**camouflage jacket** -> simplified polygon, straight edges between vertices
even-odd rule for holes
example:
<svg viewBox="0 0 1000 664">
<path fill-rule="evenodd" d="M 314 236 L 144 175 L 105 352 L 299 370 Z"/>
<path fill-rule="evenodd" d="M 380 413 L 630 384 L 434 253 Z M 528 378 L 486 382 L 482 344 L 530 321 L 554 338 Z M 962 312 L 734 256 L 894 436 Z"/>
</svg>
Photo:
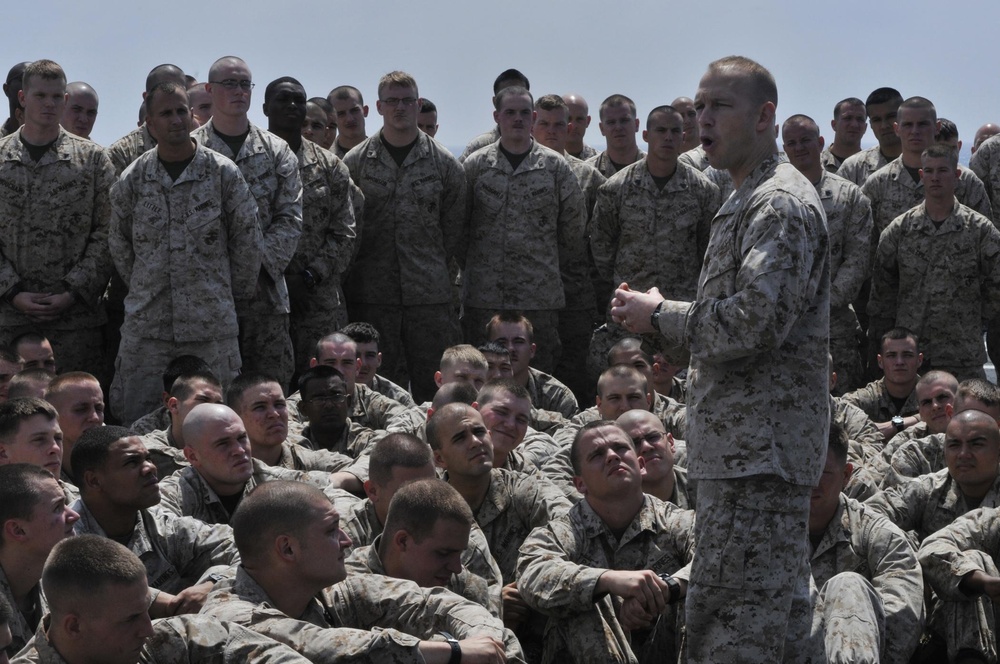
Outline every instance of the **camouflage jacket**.
<svg viewBox="0 0 1000 664">
<path fill-rule="evenodd" d="M 149 588 L 174 594 L 194 584 L 218 566 L 226 567 L 240 563 L 239 554 L 233 541 L 232 529 L 227 525 L 209 525 L 191 517 L 180 517 L 157 508 L 138 510 L 135 529 L 125 545 L 142 561 L 147 573 Z M 71 507 L 81 516 L 74 526 L 74 534 L 93 534 L 103 537 L 108 537 L 82 499 Z"/>
<path fill-rule="evenodd" d="M 151 135 L 145 123 L 141 125 L 110 145 L 107 150 L 108 155 L 113 165 L 116 176 L 120 176 L 125 169 L 142 155 L 156 146 L 156 141 Z"/>
<path fill-rule="evenodd" d="M 832 153 L 828 146 L 821 151 L 820 158 L 821 165 L 826 172 L 836 174 L 846 159 L 841 159 Z"/>
<path fill-rule="evenodd" d="M 846 572 L 855 572 L 871 582 L 885 609 L 885 642 L 882 661 L 894 664 L 907 664 L 921 636 L 924 616 L 923 577 L 914 551 L 904 533 L 880 514 L 860 503 L 841 495 L 838 509 L 811 556 L 811 567 L 816 586 L 820 587 L 835 575 Z"/>
<path fill-rule="evenodd" d="M 370 389 L 380 394 L 409 408 L 415 408 L 417 404 L 414 401 L 412 396 L 407 390 L 386 378 L 375 373 L 372 380 L 372 385 Z"/>
<path fill-rule="evenodd" d="M 882 488 L 887 488 L 917 477 L 937 472 L 946 468 L 944 455 L 945 437 L 944 432 L 906 441 L 901 441 L 892 453 L 889 462 L 889 468 L 882 483 Z"/>
<path fill-rule="evenodd" d="M 228 524 L 231 516 L 216 493 L 202 475 L 194 467 L 190 466 L 160 481 L 161 500 L 160 509 L 173 515 L 191 517 L 207 524 Z M 306 482 L 322 490 L 329 486 L 330 475 L 325 472 L 304 472 L 266 465 L 256 459 L 252 459 L 253 473 L 244 486 L 243 497 L 261 483 L 278 480 Z"/>
<path fill-rule="evenodd" d="M 885 386 L 884 378 L 880 378 L 859 389 L 844 395 L 843 400 L 856 406 L 862 410 L 872 422 L 879 423 L 890 421 L 894 416 L 899 415 L 905 417 L 918 414 L 918 407 L 915 391 L 911 392 L 901 409 L 897 409 L 893 400 Z"/>
<path fill-rule="evenodd" d="M 591 158 L 598 155 L 599 153 L 595 148 L 585 143 L 584 143 L 581 150 L 579 154 L 574 155 L 567 152 L 568 156 L 571 156 L 581 161 L 586 161 Z"/>
<path fill-rule="evenodd" d="M 585 161 L 590 165 L 600 172 L 605 178 L 610 178 L 616 174 L 619 170 L 608 155 L 606 151 L 602 151 Z M 637 147 L 637 153 L 635 161 L 631 165 L 643 161 L 647 154 Z"/>
<path fill-rule="evenodd" d="M 6 649 L 8 656 L 12 656 L 23 648 L 31 639 L 38 624 L 31 624 L 24 614 L 19 609 L 4 570 L 0 566 L 0 594 L 11 611 L 10 617 L 7 622 L 12 638 L 10 645 Z M 31 615 L 34 619 L 39 620 L 48 612 L 48 606 L 45 596 L 41 589 L 41 584 L 37 583 L 30 593 L 33 605 Z M 0 657 L 4 651 L 0 648 Z"/>
<path fill-rule="evenodd" d="M 134 435 L 144 435 L 157 430 L 164 430 L 169 429 L 171 425 L 171 421 L 169 412 L 165 406 L 161 406 L 135 421 L 129 428 L 129 432 Z"/>
<path fill-rule="evenodd" d="M 390 420 L 397 416 L 406 421 L 405 413 L 409 409 L 402 404 L 359 383 L 355 387 L 349 417 L 354 423 L 372 430 L 393 430 L 388 428 Z M 298 406 L 301 400 L 300 392 L 295 392 L 286 399 L 286 404 L 288 408 L 290 427 L 295 421 L 304 426 L 307 422 L 299 411 Z"/>
<path fill-rule="evenodd" d="M 967 601 L 973 599 L 960 589 L 959 585 L 964 577 L 975 571 L 988 572 L 980 561 L 983 555 L 996 560 L 1000 546 L 1000 510 L 993 506 L 972 510 L 957 518 L 949 525 L 928 536 L 920 547 L 918 557 L 928 584 L 941 598 L 954 601 Z"/>
<path fill-rule="evenodd" d="M 275 467 L 298 471 L 313 471 L 334 472 L 348 469 L 356 463 L 355 459 L 344 454 L 323 449 L 315 450 L 307 446 L 308 441 L 295 436 L 294 438 L 299 441 L 294 443 L 287 440 L 281 443 L 281 455 Z M 294 436 L 289 436 L 290 440 Z"/>
<path fill-rule="evenodd" d="M 174 181 L 161 164 L 156 151 L 147 152 L 130 165 L 111 189 L 112 212 L 109 243 L 118 273 L 128 286 L 122 334 L 178 342 L 234 338 L 238 331 L 234 300 L 253 296 L 260 267 L 261 234 L 257 221 L 257 207 L 246 182 L 231 161 L 201 146 L 183 173 Z"/>
<path fill-rule="evenodd" d="M 458 159 L 459 163 L 464 163 L 472 154 L 485 147 L 497 142 L 500 138 L 500 134 L 499 127 L 495 125 L 492 129 L 485 132 L 472 139 L 467 145 Z"/>
<path fill-rule="evenodd" d="M 667 298 L 688 301 L 695 299 L 700 272 L 711 229 L 711 222 L 721 204 L 719 189 L 699 171 L 679 162 L 676 171 L 662 188 L 656 185 L 644 160 L 617 172 L 600 188 L 590 240 L 594 261 L 608 300 L 616 285 L 625 282 L 634 290 L 645 291 L 656 285 Z"/>
<path fill-rule="evenodd" d="M 400 305 L 442 304 L 452 300 L 448 265 L 465 242 L 466 183 L 461 164 L 438 142 L 422 131 L 400 167 L 383 144 L 380 130 L 349 152 L 345 160 L 353 180 L 363 191 L 365 198 L 363 229 L 356 258 L 345 286 L 348 301 Z"/>
<path fill-rule="evenodd" d="M 1000 232 L 990 220 L 964 205 L 956 203 L 950 216 L 938 228 L 926 213 L 925 204 L 921 203 L 894 220 L 882 233 L 876 254 L 868 312 L 872 319 L 870 334 L 880 336 L 888 327 L 903 326 L 920 336 L 923 353 L 933 367 L 965 367 L 982 365 L 987 360 L 982 338 L 981 320 L 994 320 L 1000 313 Z"/>
<path fill-rule="evenodd" d="M 692 444 L 687 468 L 693 480 L 775 475 L 793 484 L 811 486 L 819 479 L 830 421 L 828 389 L 829 300 L 829 252 L 825 215 L 813 185 L 777 153 L 761 162 L 723 205 L 715 219 L 695 303 L 664 301 L 658 325 L 668 344 L 690 348 L 691 358 L 686 437 Z"/>
<path fill-rule="evenodd" d="M 591 231 L 594 208 L 597 200 L 599 188 L 607 181 L 606 177 L 586 161 L 564 153 L 565 158 L 571 170 L 576 177 L 584 195 L 585 207 L 587 214 L 586 232 L 589 238 Z"/>
<path fill-rule="evenodd" d="M 158 476 L 161 480 L 190 465 L 185 456 L 182 448 L 173 437 L 172 430 L 168 424 L 166 429 L 158 430 L 138 436 L 151 455 L 151 459 L 156 466 Z"/>
<path fill-rule="evenodd" d="M 213 120 L 209 120 L 206 124 L 194 130 L 191 135 L 198 143 L 219 153 L 235 162 L 243 176 L 257 204 L 257 213 L 261 234 L 261 268 L 257 281 L 257 291 L 250 299 L 237 299 L 237 311 L 240 315 L 251 314 L 281 314 L 290 312 L 289 296 L 283 275 L 296 250 L 303 227 L 302 192 L 298 160 L 285 141 L 250 123 L 249 132 L 238 155 L 233 155 L 225 141 L 215 133 Z"/>
<path fill-rule="evenodd" d="M 594 300 L 586 256 L 584 199 L 578 181 L 562 156 L 533 141 L 531 150 L 515 171 L 496 143 L 478 152 L 464 163 L 467 182 L 469 233 L 467 251 L 459 253 L 459 262 L 463 269 L 464 304 L 469 307 L 538 310 L 588 310 L 593 308 Z"/>
<path fill-rule="evenodd" d="M 869 176 L 890 162 L 881 153 L 880 147 L 877 145 L 871 148 L 862 151 L 845 159 L 836 172 L 836 174 L 860 187 L 865 183 Z"/>
<path fill-rule="evenodd" d="M 570 389 L 556 378 L 542 371 L 529 367 L 529 376 L 525 386 L 529 393 L 533 408 L 557 412 L 568 418 L 572 418 L 580 409 L 576 398 Z"/>
<path fill-rule="evenodd" d="M 704 172 L 710 165 L 703 147 L 699 145 L 694 148 L 679 155 L 678 162 L 686 164 L 700 171 Z"/>
<path fill-rule="evenodd" d="M 0 293 L 8 293 L 14 286 L 29 292 L 56 293 L 68 291 L 75 296 L 75 302 L 55 321 L 45 323 L 52 328 L 68 330 L 100 326 L 107 319 L 99 303 L 113 270 L 108 245 L 108 224 L 111 212 L 108 192 L 114 180 L 113 169 L 104 150 L 90 140 L 82 139 L 61 129 L 54 143 L 36 163 L 31 158 L 19 130 L 0 140 Z M 0 305 L 0 326 L 8 327 L 37 324 L 5 300 Z"/>
<path fill-rule="evenodd" d="M 970 168 L 981 180 L 994 210 L 1000 210 L 1000 139 L 995 140 L 991 137 L 982 143 L 970 160 Z"/>
</svg>

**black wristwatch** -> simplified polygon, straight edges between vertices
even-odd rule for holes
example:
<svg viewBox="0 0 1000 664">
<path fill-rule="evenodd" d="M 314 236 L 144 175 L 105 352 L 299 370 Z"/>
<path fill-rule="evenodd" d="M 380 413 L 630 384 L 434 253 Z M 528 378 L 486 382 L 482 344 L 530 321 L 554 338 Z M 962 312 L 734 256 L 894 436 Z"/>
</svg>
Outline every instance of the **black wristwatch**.
<svg viewBox="0 0 1000 664">
<path fill-rule="evenodd" d="M 906 428 L 904 422 L 904 417 L 897 415 L 892 418 L 891 421 L 897 432 L 901 432 Z"/>
<path fill-rule="evenodd" d="M 663 305 L 665 300 L 658 303 L 658 304 L 650 316 L 650 323 L 654 330 L 654 331 L 659 331 L 659 318 L 662 312 Z"/>
<path fill-rule="evenodd" d="M 680 597 L 680 592 L 681 590 L 679 582 L 669 574 L 659 574 L 660 579 L 666 583 L 670 592 L 670 596 L 669 603 L 674 604 Z"/>
<path fill-rule="evenodd" d="M 462 651 L 458 640 L 451 634 L 445 631 L 442 631 L 438 633 L 447 641 L 451 648 L 451 655 L 448 664 L 460 664 L 462 657 Z"/>
</svg>

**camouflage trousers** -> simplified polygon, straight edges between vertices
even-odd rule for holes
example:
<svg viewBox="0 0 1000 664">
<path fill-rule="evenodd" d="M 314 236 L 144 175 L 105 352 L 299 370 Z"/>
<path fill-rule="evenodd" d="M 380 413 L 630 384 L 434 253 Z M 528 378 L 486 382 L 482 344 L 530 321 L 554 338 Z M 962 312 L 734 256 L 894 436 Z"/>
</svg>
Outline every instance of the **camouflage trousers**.
<svg viewBox="0 0 1000 664">
<path fill-rule="evenodd" d="M 73 330 L 55 329 L 42 325 L 0 327 L 0 338 L 7 342 L 21 334 L 28 332 L 35 332 L 43 335 L 50 341 L 59 373 L 74 371 L 82 371 L 90 373 L 99 379 L 102 385 L 107 385 L 108 380 L 104 364 L 104 329 L 100 326 Z"/>
<path fill-rule="evenodd" d="M 242 361 L 242 372 L 247 373 L 261 373 L 273 378 L 287 391 L 294 371 L 294 354 L 289 329 L 289 314 L 265 314 L 253 313 L 239 316 L 239 348 Z"/>
<path fill-rule="evenodd" d="M 963 601 L 943 601 L 939 599 L 934 605 L 928 625 L 930 629 L 944 637 L 947 647 L 949 661 L 954 661 L 960 651 L 971 651 L 983 657 L 991 664 L 998 663 L 997 642 L 997 606 L 986 597 L 982 596 Z M 996 564 L 990 555 L 976 550 L 963 552 L 963 557 L 969 561 L 974 561 L 987 575 L 1000 576 Z"/>
<path fill-rule="evenodd" d="M 810 573 L 807 528 L 811 487 L 790 484 L 772 476 L 729 479 L 699 479 L 693 563 L 686 603 L 687 661 L 691 664 L 786 662 L 816 663 L 824 661 L 823 644 L 812 636 L 812 601 L 816 590 Z"/>
<path fill-rule="evenodd" d="M 858 340 L 852 336 L 847 338 L 841 337 L 836 338 L 831 334 L 829 347 L 832 360 L 831 370 L 837 373 L 837 382 L 831 393 L 835 396 L 840 396 L 866 385 L 864 381 L 864 371 L 858 346 Z"/>
<path fill-rule="evenodd" d="M 114 413 L 126 426 L 162 405 L 163 380 L 162 373 L 171 360 L 181 355 L 190 354 L 199 357 L 211 367 L 213 373 L 225 387 L 239 374 L 241 366 L 239 350 L 236 338 L 180 343 L 162 340 L 134 338 L 123 334 L 118 357 L 115 364 L 115 378 L 111 387 L 110 404 Z"/>
<path fill-rule="evenodd" d="M 535 355 L 531 362 L 531 366 L 546 373 L 552 374 L 557 366 L 562 349 L 559 333 L 559 320 L 560 312 L 556 310 L 519 310 L 523 315 L 531 321 L 534 335 L 533 340 L 536 346 Z M 485 328 L 489 320 L 500 310 L 464 307 L 462 319 L 462 328 L 466 343 L 478 347 L 487 341 Z"/>
<path fill-rule="evenodd" d="M 587 358 L 593 330 L 594 312 L 588 308 L 587 310 L 564 310 L 559 313 L 559 335 L 562 346 L 562 350 L 556 370 L 553 375 L 568 386 L 573 392 L 579 403 L 593 403 L 596 392 L 596 380 L 590 380 L 587 369 Z"/>
<path fill-rule="evenodd" d="M 451 303 L 409 306 L 362 303 L 351 302 L 349 308 L 351 322 L 367 322 L 376 327 L 380 334 L 379 349 L 383 357 L 379 373 L 404 388 L 409 384 L 415 401 L 419 403 L 432 400 L 437 388 L 434 377 L 445 349 L 459 343 L 461 338 L 457 319 Z"/>
<path fill-rule="evenodd" d="M 320 284 L 305 298 L 291 297 L 291 312 L 289 318 L 289 332 L 293 348 L 295 373 L 300 373 L 308 369 L 310 359 L 315 356 L 316 344 L 320 338 L 337 331 L 347 324 L 348 318 L 338 275 L 334 275 L 331 279 Z"/>
<path fill-rule="evenodd" d="M 882 661 L 881 655 L 885 648 L 885 611 L 881 599 L 870 582 L 862 576 L 853 572 L 845 572 L 834 576 L 825 583 L 819 591 L 813 618 L 814 637 L 823 639 L 827 660 L 830 664 L 872 664 Z"/>
</svg>

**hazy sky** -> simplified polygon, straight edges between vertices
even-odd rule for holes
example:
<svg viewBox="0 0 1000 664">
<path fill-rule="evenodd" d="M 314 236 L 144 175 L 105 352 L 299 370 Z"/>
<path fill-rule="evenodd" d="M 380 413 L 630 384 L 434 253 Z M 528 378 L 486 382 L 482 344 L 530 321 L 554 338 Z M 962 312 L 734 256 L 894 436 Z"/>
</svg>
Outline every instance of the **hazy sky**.
<svg viewBox="0 0 1000 664">
<path fill-rule="evenodd" d="M 904 96 L 923 95 L 936 103 L 939 115 L 957 122 L 967 153 L 976 128 L 986 121 L 1000 122 L 1000 95 L 992 30 L 1000 23 L 1000 3 L 959 1 L 946 3 L 812 2 L 808 0 L 667 2 L 511 0 L 489 4 L 475 1 L 265 2 L 258 0 L 177 0 L 162 4 L 103 0 L 97 3 L 34 2 L 23 21 L 10 11 L 5 22 L 4 70 L 15 62 L 46 57 L 62 63 L 70 80 L 86 80 L 98 90 L 102 105 L 92 138 L 106 146 L 135 127 L 145 76 L 154 65 L 170 61 L 203 81 L 211 62 L 225 54 L 241 55 L 249 64 L 256 83 L 251 120 L 267 127 L 260 109 L 265 83 L 285 74 L 299 78 L 310 96 L 322 96 L 340 83 L 359 86 L 370 106 L 369 128 L 382 125 L 374 104 L 378 78 L 387 71 L 403 68 L 416 78 L 421 93 L 439 106 L 439 141 L 457 148 L 492 125 L 491 85 L 498 72 L 515 66 L 529 77 L 533 94 L 577 92 L 588 98 L 594 118 L 586 140 L 596 146 L 604 143 L 597 126 L 597 106 L 608 94 L 623 93 L 634 99 L 643 122 L 647 111 L 680 95 L 692 96 L 708 61 L 735 53 L 756 59 L 774 73 L 779 89 L 778 118 L 804 112 L 817 120 L 829 141 L 833 103 L 849 95 L 864 98 L 877 86 L 895 86 Z M 974 36 L 979 25 L 988 30 L 985 37 Z M 875 144 L 869 130 L 863 143 Z"/>
</svg>

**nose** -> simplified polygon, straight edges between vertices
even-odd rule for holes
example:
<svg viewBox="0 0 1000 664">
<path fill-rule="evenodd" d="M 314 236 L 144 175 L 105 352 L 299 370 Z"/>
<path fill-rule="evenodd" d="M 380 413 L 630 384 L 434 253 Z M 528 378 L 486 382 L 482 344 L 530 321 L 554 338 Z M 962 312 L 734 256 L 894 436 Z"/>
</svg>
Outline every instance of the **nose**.
<svg viewBox="0 0 1000 664">
<path fill-rule="evenodd" d="M 80 517 L 78 513 L 67 506 L 66 509 L 66 521 L 68 524 L 72 524 L 79 520 Z"/>
<path fill-rule="evenodd" d="M 456 553 L 448 558 L 447 569 L 453 574 L 459 575 L 463 570 L 463 566 L 461 560 L 461 554 Z"/>
</svg>

